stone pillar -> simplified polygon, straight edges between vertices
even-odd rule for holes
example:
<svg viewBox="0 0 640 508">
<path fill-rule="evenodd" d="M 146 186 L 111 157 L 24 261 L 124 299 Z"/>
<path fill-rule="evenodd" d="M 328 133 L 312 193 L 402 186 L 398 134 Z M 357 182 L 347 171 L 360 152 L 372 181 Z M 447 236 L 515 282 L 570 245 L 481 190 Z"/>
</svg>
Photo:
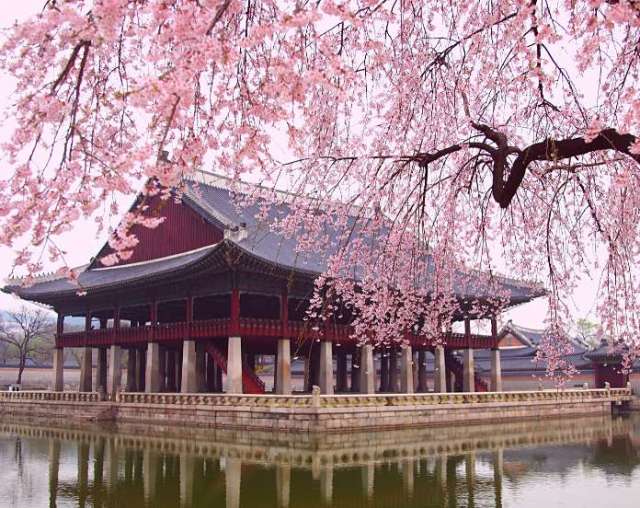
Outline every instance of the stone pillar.
<svg viewBox="0 0 640 508">
<path fill-rule="evenodd" d="M 493 465 L 494 487 L 494 496 L 495 506 L 500 507 L 502 506 L 502 494 L 503 472 L 504 464 L 503 449 L 499 448 L 493 452 Z"/>
<path fill-rule="evenodd" d="M 223 385 L 223 373 L 222 369 L 218 366 L 216 365 L 215 375 L 216 383 L 216 391 L 222 393 L 224 388 Z"/>
<path fill-rule="evenodd" d="M 180 475 L 179 480 L 179 490 L 180 506 L 186 506 L 191 507 L 193 504 L 195 468 L 195 457 L 182 452 L 179 458 Z"/>
<path fill-rule="evenodd" d="M 198 389 L 196 373 L 196 343 L 192 340 L 185 340 L 183 343 L 183 356 L 181 389 L 182 393 L 195 393 Z"/>
<path fill-rule="evenodd" d="M 166 391 L 171 392 L 177 392 L 176 371 L 176 351 L 172 349 L 167 349 L 166 354 L 166 358 L 167 382 Z"/>
<path fill-rule="evenodd" d="M 360 365 L 361 354 L 360 348 L 356 348 L 351 355 L 351 391 L 357 393 L 361 392 L 360 391 L 361 372 Z"/>
<path fill-rule="evenodd" d="M 333 496 L 333 466 L 331 463 L 327 463 L 320 472 L 320 487 L 321 497 L 325 505 L 329 506 L 332 504 Z"/>
<path fill-rule="evenodd" d="M 133 348 L 129 348 L 127 354 L 128 355 L 127 362 L 127 375 L 126 392 L 133 392 L 137 391 L 137 376 L 136 372 L 137 360 L 137 350 Z"/>
<path fill-rule="evenodd" d="M 379 392 L 383 393 L 388 391 L 389 381 L 389 349 L 383 348 L 380 352 L 380 377 Z"/>
<path fill-rule="evenodd" d="M 414 393 L 413 372 L 413 355 L 411 346 L 407 346 L 401 349 L 401 372 L 400 387 L 401 393 Z"/>
<path fill-rule="evenodd" d="M 54 348 L 53 353 L 53 378 L 52 391 L 64 391 L 64 348 Z"/>
<path fill-rule="evenodd" d="M 228 457 L 227 456 L 225 466 L 225 474 L 226 508 L 239 508 L 240 504 L 241 478 L 242 464 L 240 459 Z M 238 339 L 240 337 L 233 337 Z"/>
<path fill-rule="evenodd" d="M 417 392 L 427 392 L 428 390 L 427 374 L 426 363 L 426 350 L 418 350 L 418 383 Z"/>
<path fill-rule="evenodd" d="M 398 392 L 399 385 L 398 380 L 398 357 L 396 348 L 392 347 L 389 351 L 389 386 L 388 388 L 389 392 L 396 393 Z"/>
<path fill-rule="evenodd" d="M 228 340 L 227 365 L 227 374 L 225 391 L 229 394 L 243 394 L 242 377 L 242 356 L 241 337 L 229 337 Z"/>
<path fill-rule="evenodd" d="M 337 376 L 336 391 L 339 393 L 348 392 L 347 364 L 347 360 L 346 353 L 342 348 L 336 353 L 337 363 Z"/>
<path fill-rule="evenodd" d="M 116 393 L 120 391 L 121 385 L 122 370 L 121 365 L 121 356 L 122 350 L 120 346 L 112 345 L 109 350 L 109 362 L 108 391 L 111 396 L 114 397 Z"/>
<path fill-rule="evenodd" d="M 48 460 L 49 468 L 49 503 L 51 507 L 58 506 L 56 502 L 59 480 L 59 469 L 60 461 L 61 441 L 51 438 L 49 440 Z"/>
<path fill-rule="evenodd" d="M 163 345 L 159 345 L 159 369 L 160 385 L 159 392 L 166 392 L 167 388 L 166 371 L 167 373 L 167 360 L 166 349 Z"/>
<path fill-rule="evenodd" d="M 375 466 L 372 462 L 362 466 L 361 472 L 362 474 L 361 478 L 362 480 L 362 489 L 365 494 L 368 498 L 373 498 L 375 485 Z"/>
<path fill-rule="evenodd" d="M 209 354 L 206 354 L 206 369 L 207 391 L 210 392 L 216 392 L 217 390 L 216 383 L 217 365 Z M 184 371 L 184 367 L 182 370 Z M 183 360 L 184 362 L 184 355 Z"/>
<path fill-rule="evenodd" d="M 402 474 L 404 489 L 406 493 L 409 498 L 413 497 L 414 492 L 415 476 L 415 461 L 411 458 L 407 458 L 402 461 Z"/>
<path fill-rule="evenodd" d="M 175 368 L 176 376 L 175 387 L 177 393 L 181 392 L 182 368 L 182 360 L 183 362 L 182 353 L 182 345 L 180 344 L 176 349 L 174 359 Z"/>
<path fill-rule="evenodd" d="M 158 475 L 158 468 L 159 462 L 158 457 L 153 451 L 146 447 L 143 452 L 143 491 L 145 500 L 149 500 L 154 496 L 155 492 Z M 152 362 L 148 362 L 149 366 Z"/>
<path fill-rule="evenodd" d="M 92 392 L 92 348 L 86 347 L 82 349 L 82 354 L 80 370 L 79 392 Z"/>
<path fill-rule="evenodd" d="M 490 390 L 493 392 L 501 392 L 502 390 L 501 360 L 501 356 L 499 348 L 492 348 L 491 351 L 491 383 Z"/>
<path fill-rule="evenodd" d="M 475 505 L 475 497 L 476 475 L 476 456 L 474 452 L 471 452 L 466 455 L 465 460 L 465 467 L 467 490 L 467 506 L 471 507 Z"/>
<path fill-rule="evenodd" d="M 160 357 L 160 346 L 158 343 L 150 342 L 147 347 L 147 356 L 145 368 L 146 371 L 145 376 L 145 391 L 148 393 L 155 393 L 160 392 L 161 388 Z"/>
<path fill-rule="evenodd" d="M 136 356 L 137 360 L 136 370 L 137 378 L 136 383 L 137 391 L 142 392 L 145 390 L 145 378 L 146 356 L 146 351 L 143 349 L 138 349 Z"/>
<path fill-rule="evenodd" d="M 291 472 L 291 466 L 288 464 L 278 464 L 276 467 L 276 486 L 277 504 L 278 508 L 288 508 L 290 504 L 290 494 Z"/>
<path fill-rule="evenodd" d="M 90 446 L 88 442 L 79 442 L 77 445 L 77 492 L 78 506 L 84 507 L 87 499 L 89 478 L 88 476 L 89 466 L 89 458 Z"/>
<path fill-rule="evenodd" d="M 361 358 L 361 362 L 360 369 L 361 373 L 360 382 L 360 392 L 364 394 L 371 394 L 375 393 L 375 368 L 373 360 L 373 345 L 367 344 L 360 348 Z"/>
<path fill-rule="evenodd" d="M 310 373 L 311 363 L 310 356 L 304 356 L 303 361 L 304 359 L 303 390 L 305 392 L 309 392 L 311 384 Z"/>
<path fill-rule="evenodd" d="M 203 342 L 196 342 L 196 361 L 195 368 L 196 376 L 197 392 L 206 392 L 206 353 Z"/>
<path fill-rule="evenodd" d="M 291 394 L 291 364 L 290 343 L 290 339 L 284 338 L 279 339 L 277 344 L 276 367 L 276 376 L 275 385 L 277 394 L 286 395 Z"/>
<path fill-rule="evenodd" d="M 463 380 L 463 392 L 475 392 L 475 372 L 474 357 L 474 353 L 473 349 L 468 349 L 464 350 Z"/>
<path fill-rule="evenodd" d="M 98 348 L 98 354 L 96 370 L 95 381 L 95 390 L 100 393 L 105 394 L 107 393 L 107 348 Z"/>
<path fill-rule="evenodd" d="M 333 369 L 333 365 L 332 342 L 328 341 L 322 341 L 320 345 L 319 386 L 322 394 L 332 395 L 334 392 Z"/>
<path fill-rule="evenodd" d="M 315 384 L 319 386 L 320 380 L 320 347 L 312 347 L 312 348 L 309 354 L 308 384 L 307 389 L 310 392 Z"/>
<path fill-rule="evenodd" d="M 435 357 L 434 376 L 434 391 L 442 393 L 446 392 L 446 378 L 445 355 L 445 351 L 443 346 L 436 346 L 434 352 Z"/>
</svg>

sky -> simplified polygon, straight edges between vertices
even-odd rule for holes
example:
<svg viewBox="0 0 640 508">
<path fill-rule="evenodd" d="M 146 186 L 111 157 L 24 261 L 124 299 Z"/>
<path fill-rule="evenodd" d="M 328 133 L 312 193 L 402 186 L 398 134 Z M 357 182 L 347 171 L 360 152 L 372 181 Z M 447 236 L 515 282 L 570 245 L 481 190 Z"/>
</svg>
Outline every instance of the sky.
<svg viewBox="0 0 640 508">
<path fill-rule="evenodd" d="M 106 240 L 106 235 L 96 236 L 93 221 L 81 220 L 73 231 L 61 238 L 59 244 L 67 253 L 68 262 L 72 267 L 84 264 L 97 253 Z M 533 302 L 521 305 L 505 313 L 500 321 L 504 322 L 509 319 L 520 325 L 533 328 L 543 328 L 547 309 L 546 298 L 540 298 Z M 587 318 L 595 321 L 595 307 L 597 280 L 585 279 L 578 286 L 574 292 L 571 303 L 574 319 Z M 21 0 L 20 2 L 3 0 L 0 18 L 0 27 L 4 28 L 38 13 L 44 4 L 44 0 Z M 4 111 L 11 100 L 11 93 L 14 85 L 10 77 L 2 75 L 0 79 L 0 111 Z M 5 246 L 0 246 L 0 279 L 4 280 L 10 273 L 14 250 Z M 13 296 L 0 293 L 0 309 L 16 309 L 22 304 Z M 1 177 L 5 178 L 11 169 L 0 152 L 0 169 L 3 173 Z M 0 125 L 0 141 L 4 138 L 11 127 L 10 123 Z M 48 272 L 57 267 L 44 265 Z M 134 196 L 130 196 L 128 200 L 133 201 Z"/>
</svg>

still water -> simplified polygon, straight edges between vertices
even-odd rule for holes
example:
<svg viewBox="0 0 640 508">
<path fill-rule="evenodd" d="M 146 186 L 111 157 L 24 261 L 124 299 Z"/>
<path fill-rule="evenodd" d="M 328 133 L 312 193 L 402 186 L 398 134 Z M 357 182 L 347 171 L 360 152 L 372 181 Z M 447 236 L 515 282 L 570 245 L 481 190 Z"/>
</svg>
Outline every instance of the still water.
<svg viewBox="0 0 640 508">
<path fill-rule="evenodd" d="M 640 507 L 640 415 L 622 418 L 596 417 L 394 431 L 314 436 L 237 431 L 130 426 L 110 427 L 0 419 L 0 507 L 88 506 L 119 507 L 309 507 L 513 507 L 524 508 L 581 507 Z"/>
</svg>

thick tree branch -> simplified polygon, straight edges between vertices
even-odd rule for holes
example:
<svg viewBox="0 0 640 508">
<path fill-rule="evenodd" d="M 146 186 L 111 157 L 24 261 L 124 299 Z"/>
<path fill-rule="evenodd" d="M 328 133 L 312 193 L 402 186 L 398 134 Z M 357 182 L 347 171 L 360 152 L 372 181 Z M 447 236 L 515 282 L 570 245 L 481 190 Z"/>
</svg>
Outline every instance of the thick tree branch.
<svg viewBox="0 0 640 508">
<path fill-rule="evenodd" d="M 499 197 L 497 200 L 502 208 L 507 208 L 515 195 L 523 180 L 528 166 L 535 161 L 556 161 L 599 151 L 606 150 L 614 150 L 629 155 L 640 164 L 640 156 L 630 152 L 630 146 L 636 141 L 636 137 L 630 134 L 620 134 L 616 129 L 607 129 L 600 132 L 598 136 L 588 143 L 583 137 L 559 140 L 547 139 L 541 142 L 533 144 L 522 150 L 513 163 L 508 178 L 498 193 Z"/>
</svg>

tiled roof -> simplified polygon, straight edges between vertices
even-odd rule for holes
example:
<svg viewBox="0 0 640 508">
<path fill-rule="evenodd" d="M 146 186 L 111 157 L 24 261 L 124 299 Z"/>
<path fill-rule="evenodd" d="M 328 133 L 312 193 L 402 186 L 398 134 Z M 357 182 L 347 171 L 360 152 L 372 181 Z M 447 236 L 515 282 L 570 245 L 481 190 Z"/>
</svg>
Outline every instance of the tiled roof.
<svg viewBox="0 0 640 508">
<path fill-rule="evenodd" d="M 88 268 L 79 275 L 79 284 L 86 289 L 96 289 L 144 279 L 151 276 L 158 277 L 186 268 L 211 254 L 223 244 L 235 246 L 255 258 L 282 268 L 315 276 L 325 270 L 328 257 L 337 250 L 338 232 L 328 230 L 329 243 L 324 251 L 299 253 L 296 240 L 274 231 L 270 226 L 273 222 L 286 216 L 291 210 L 287 202 L 268 207 L 267 218 L 258 222 L 259 204 L 255 203 L 247 206 L 237 206 L 234 195 L 226 185 L 209 181 L 202 182 L 188 180 L 183 191 L 183 201 L 211 223 L 224 230 L 224 242 L 182 254 L 156 260 L 107 268 Z M 75 292 L 79 289 L 65 278 L 53 278 L 49 277 L 28 287 L 20 287 L 20 281 L 10 281 L 4 291 L 15 292 L 26 299 L 37 299 L 38 296 Z M 509 279 L 498 279 L 503 287 L 509 291 L 512 304 L 523 303 L 545 293 L 542 287 Z M 473 287 L 474 276 L 465 278 L 465 282 L 460 284 L 456 291 L 459 297 L 487 297 L 486 290 Z M 351 225 L 357 220 L 353 216 Z"/>
</svg>

